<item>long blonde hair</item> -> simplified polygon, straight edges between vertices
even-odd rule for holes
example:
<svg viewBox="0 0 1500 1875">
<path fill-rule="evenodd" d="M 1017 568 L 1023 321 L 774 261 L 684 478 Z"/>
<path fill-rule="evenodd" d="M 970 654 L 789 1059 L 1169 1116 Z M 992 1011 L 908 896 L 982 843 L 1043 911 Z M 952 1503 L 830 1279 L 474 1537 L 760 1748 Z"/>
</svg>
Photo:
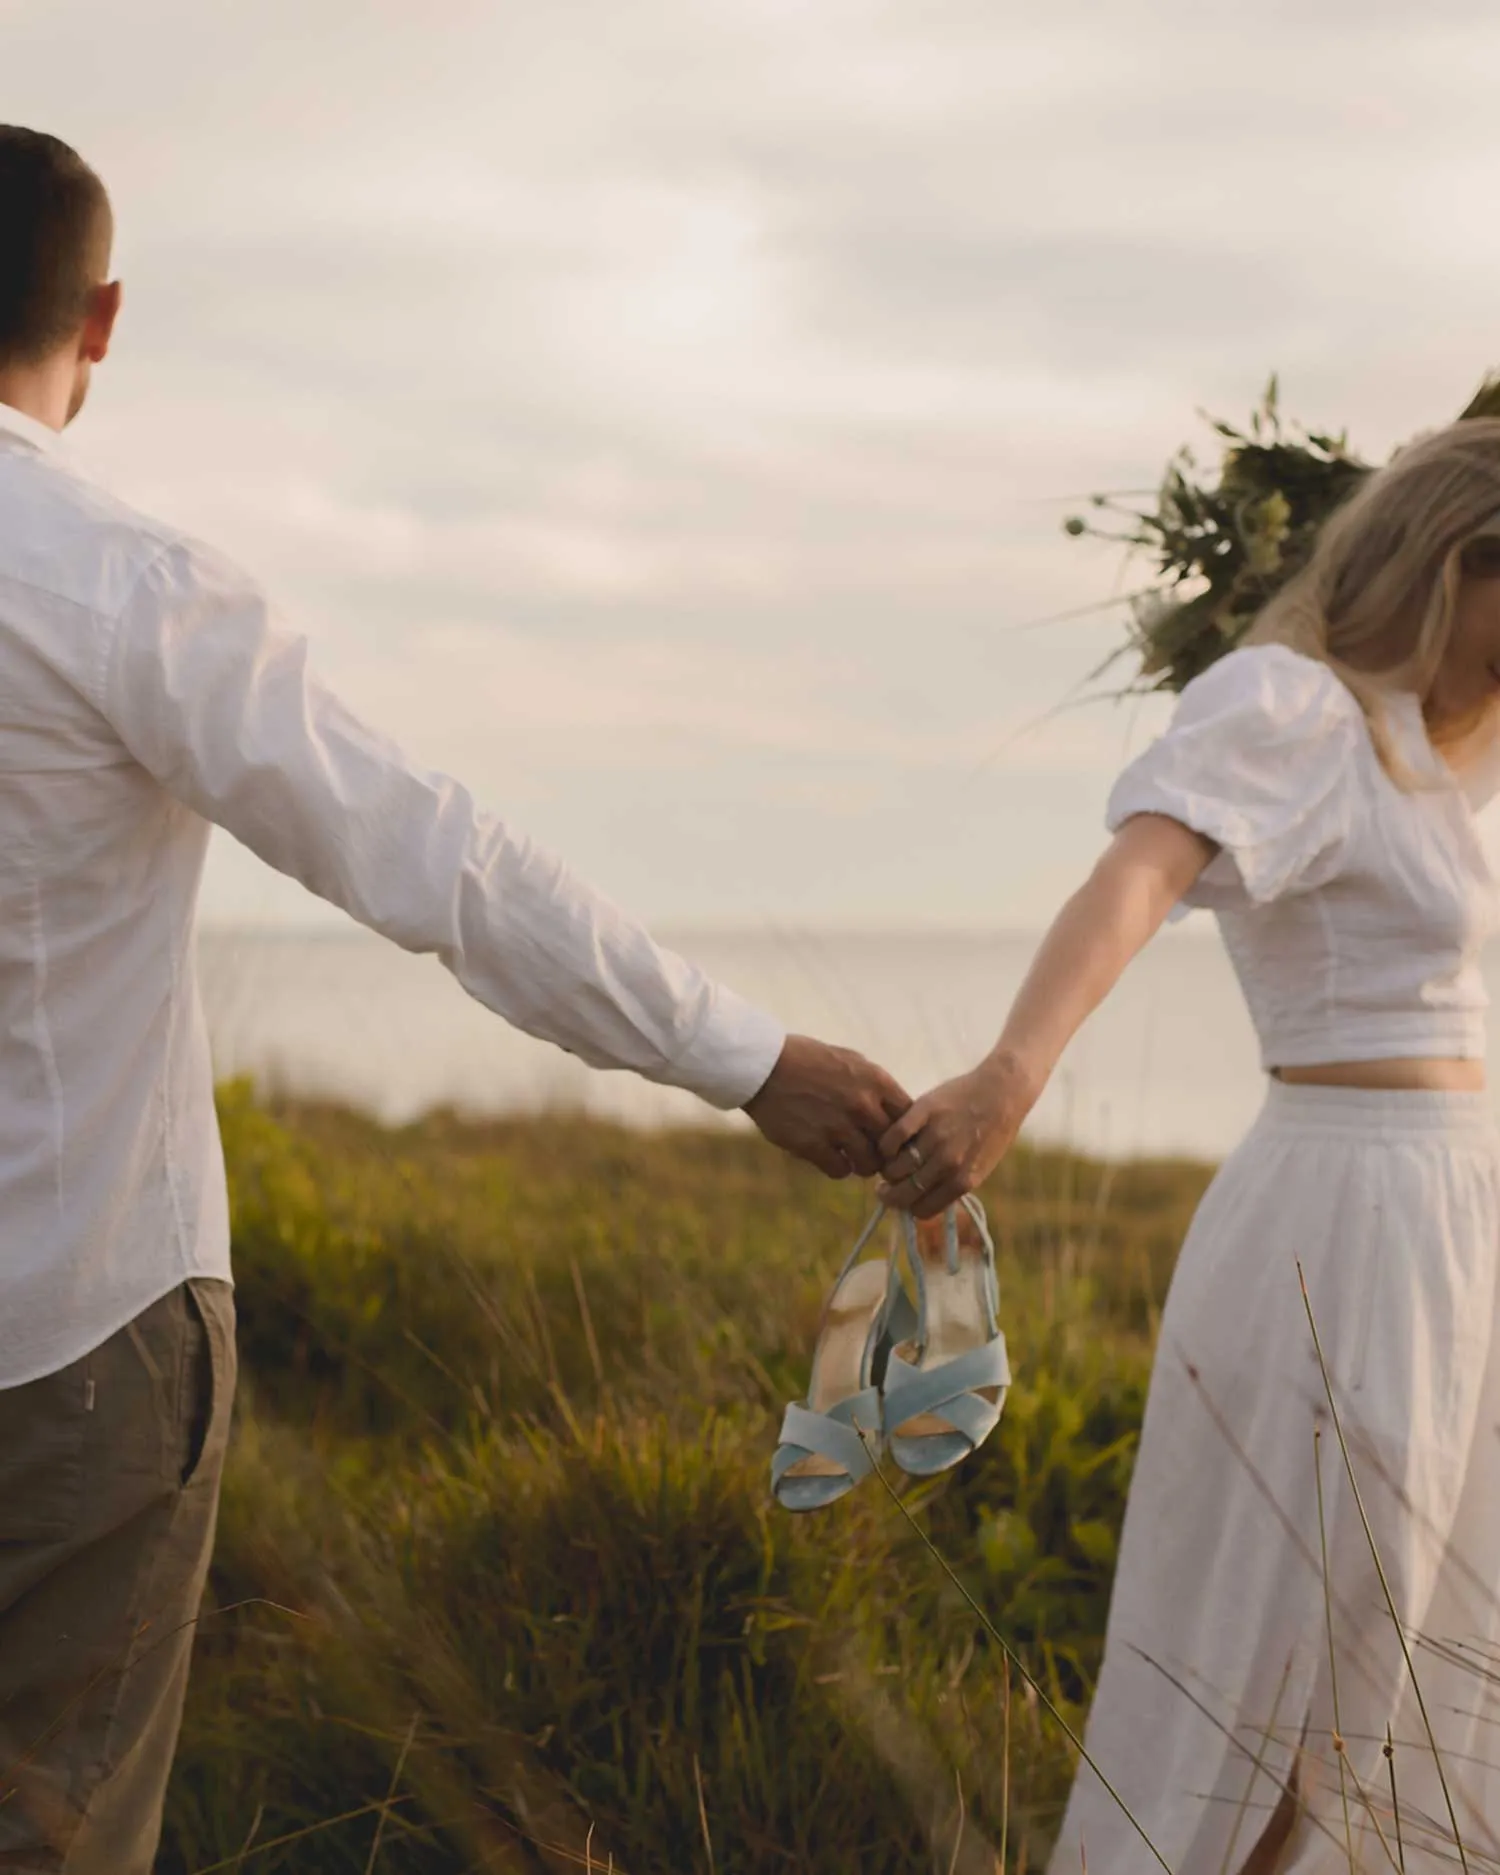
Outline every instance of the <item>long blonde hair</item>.
<svg viewBox="0 0 1500 1875">
<path fill-rule="evenodd" d="M 1393 689 L 1414 691 L 1427 704 L 1452 636 L 1461 581 L 1466 573 L 1500 574 L 1500 418 L 1474 418 L 1458 422 L 1407 445 L 1324 523 L 1307 565 L 1266 605 L 1246 638 L 1249 643 L 1281 643 L 1328 664 L 1361 702 L 1381 761 L 1397 779 L 1411 780 L 1394 747 L 1383 699 Z M 1473 719 L 1437 732 L 1439 741 L 1465 743 L 1495 715 L 1489 705 Z"/>
</svg>

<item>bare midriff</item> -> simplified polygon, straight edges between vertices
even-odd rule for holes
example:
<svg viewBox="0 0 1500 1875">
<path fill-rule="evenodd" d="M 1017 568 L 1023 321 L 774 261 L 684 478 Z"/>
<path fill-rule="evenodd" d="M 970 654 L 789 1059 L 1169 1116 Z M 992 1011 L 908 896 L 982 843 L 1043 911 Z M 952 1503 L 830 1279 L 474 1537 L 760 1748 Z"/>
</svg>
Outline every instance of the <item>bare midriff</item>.
<svg viewBox="0 0 1500 1875">
<path fill-rule="evenodd" d="M 1485 1064 L 1481 1059 L 1405 1058 L 1276 1068 L 1271 1071 L 1274 1078 L 1289 1084 L 1328 1086 L 1403 1091 L 1478 1092 L 1486 1088 Z"/>
</svg>

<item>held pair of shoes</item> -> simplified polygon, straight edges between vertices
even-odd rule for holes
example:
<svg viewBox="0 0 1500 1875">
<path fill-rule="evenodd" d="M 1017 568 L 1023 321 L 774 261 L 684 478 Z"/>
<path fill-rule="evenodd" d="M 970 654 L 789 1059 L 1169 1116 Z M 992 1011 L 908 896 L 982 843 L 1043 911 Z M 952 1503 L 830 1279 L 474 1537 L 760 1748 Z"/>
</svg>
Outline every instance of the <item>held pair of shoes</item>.
<svg viewBox="0 0 1500 1875">
<path fill-rule="evenodd" d="M 807 1400 L 787 1407 L 772 1465 L 772 1494 L 789 1511 L 814 1510 L 833 1503 L 871 1471 L 883 1446 L 901 1470 L 923 1477 L 949 1469 L 971 1454 L 997 1424 L 1011 1375 L 998 1319 L 998 1294 L 993 1245 L 979 1200 L 967 1196 L 927 1228 L 902 1213 L 900 1242 L 886 1257 L 858 1261 L 885 1214 L 879 1208 L 853 1245 L 827 1303 L 813 1361 Z M 916 1297 L 914 1306 L 901 1277 L 899 1250 L 904 1246 Z"/>
</svg>

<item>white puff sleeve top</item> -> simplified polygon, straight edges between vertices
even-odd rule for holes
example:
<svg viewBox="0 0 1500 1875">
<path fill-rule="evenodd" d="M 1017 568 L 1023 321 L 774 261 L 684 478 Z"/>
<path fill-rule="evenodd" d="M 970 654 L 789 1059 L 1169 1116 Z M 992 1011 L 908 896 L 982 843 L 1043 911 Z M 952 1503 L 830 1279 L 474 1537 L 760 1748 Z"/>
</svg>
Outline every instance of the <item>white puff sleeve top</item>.
<svg viewBox="0 0 1500 1875">
<path fill-rule="evenodd" d="M 1214 911 L 1256 1027 L 1265 1068 L 1400 1057 L 1482 1057 L 1486 995 L 1479 967 L 1480 947 L 1500 925 L 1500 902 L 1473 818 L 1500 780 L 1500 750 L 1458 779 L 1431 746 L 1416 695 L 1392 692 L 1388 706 L 1393 739 L 1420 785 L 1403 788 L 1381 765 L 1359 703 L 1328 666 L 1279 645 L 1263 645 L 1232 651 L 1184 689 L 1168 731 L 1122 773 L 1111 794 L 1106 816 L 1111 831 L 1141 812 L 1169 816 L 1205 836 L 1220 848 L 1173 916 L 1200 905 Z"/>
</svg>

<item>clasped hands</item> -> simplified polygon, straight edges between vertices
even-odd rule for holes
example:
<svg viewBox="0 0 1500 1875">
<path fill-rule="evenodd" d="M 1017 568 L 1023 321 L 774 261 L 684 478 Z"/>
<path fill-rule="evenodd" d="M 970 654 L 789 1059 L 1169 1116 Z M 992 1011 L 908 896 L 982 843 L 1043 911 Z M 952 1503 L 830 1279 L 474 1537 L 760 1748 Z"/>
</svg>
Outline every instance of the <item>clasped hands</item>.
<svg viewBox="0 0 1500 1875">
<path fill-rule="evenodd" d="M 880 1202 L 923 1218 L 935 1217 L 983 1182 L 1013 1141 L 1034 1097 L 1020 1063 L 999 1050 L 970 1072 L 939 1085 L 913 1102 L 892 1076 L 857 1052 L 796 1035 L 789 1037 L 774 1071 L 744 1110 L 771 1143 L 813 1164 L 830 1177 L 878 1177 Z"/>
</svg>

